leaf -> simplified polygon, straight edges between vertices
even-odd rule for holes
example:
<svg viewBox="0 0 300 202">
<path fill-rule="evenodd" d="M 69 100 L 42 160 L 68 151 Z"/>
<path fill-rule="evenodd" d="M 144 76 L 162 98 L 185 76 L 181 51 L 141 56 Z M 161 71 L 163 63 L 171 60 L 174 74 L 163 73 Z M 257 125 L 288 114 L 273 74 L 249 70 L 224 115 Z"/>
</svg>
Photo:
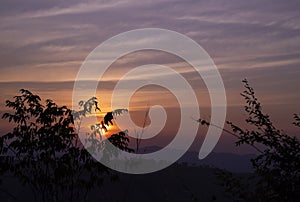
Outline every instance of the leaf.
<svg viewBox="0 0 300 202">
<path fill-rule="evenodd" d="M 95 103 L 95 111 L 97 111 L 97 110 L 101 112 L 101 110 L 98 106 L 98 102 L 96 100 Z"/>
<path fill-rule="evenodd" d="M 128 113 L 128 109 L 117 109 L 113 111 L 112 112 L 113 116 L 117 116 L 122 114 L 126 112 L 127 113 Z"/>
<path fill-rule="evenodd" d="M 104 123 L 105 125 L 109 125 L 109 122 L 112 126 L 113 124 L 112 120 L 114 119 L 113 114 L 112 112 L 108 112 L 104 117 Z"/>
<path fill-rule="evenodd" d="M 84 103 L 85 102 L 81 100 L 81 101 L 78 102 L 78 106 L 82 107 Z"/>
<path fill-rule="evenodd" d="M 103 129 L 106 133 L 108 130 L 103 121 L 101 121 L 101 129 Z"/>
</svg>

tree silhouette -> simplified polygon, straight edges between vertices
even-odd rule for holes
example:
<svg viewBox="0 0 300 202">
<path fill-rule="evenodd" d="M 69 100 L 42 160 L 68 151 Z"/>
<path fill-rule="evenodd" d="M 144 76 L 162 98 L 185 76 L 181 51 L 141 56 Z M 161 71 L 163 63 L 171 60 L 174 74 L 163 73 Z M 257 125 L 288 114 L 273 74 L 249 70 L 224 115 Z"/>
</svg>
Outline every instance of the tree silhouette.
<svg viewBox="0 0 300 202">
<path fill-rule="evenodd" d="M 0 137 L 0 174 L 8 173 L 18 179 L 24 184 L 29 186 L 34 196 L 35 201 L 86 201 L 92 188 L 101 187 L 105 176 L 116 180 L 116 176 L 110 172 L 110 170 L 94 160 L 79 140 L 78 133 L 75 129 L 74 124 L 77 124 L 77 129 L 80 130 L 81 119 L 94 110 L 100 110 L 97 99 L 94 97 L 86 101 L 79 101 L 80 111 L 73 111 L 65 106 L 59 106 L 51 100 L 47 98 L 45 106 L 41 102 L 41 98 L 27 90 L 21 89 L 20 92 L 21 95 L 15 96 L 13 101 L 7 100 L 5 105 L 12 111 L 9 113 L 4 113 L 2 117 L 15 125 L 12 131 Z M 133 151 L 127 147 L 129 140 L 124 132 L 120 132 L 111 136 L 108 140 L 114 145 L 122 150 Z M 91 132 L 89 136 L 95 133 Z"/>
<path fill-rule="evenodd" d="M 255 126 L 256 130 L 243 129 L 231 122 L 227 121 L 233 131 L 223 130 L 237 137 L 236 146 L 239 146 L 244 144 L 249 145 L 256 149 L 260 155 L 250 161 L 256 173 L 248 178 L 238 178 L 231 173 L 224 171 L 218 173 L 228 193 L 229 193 L 238 201 L 298 201 L 300 190 L 300 141 L 295 137 L 290 136 L 284 133 L 275 127 L 268 115 L 262 112 L 262 107 L 255 94 L 253 89 L 249 84 L 247 80 L 243 80 L 245 91 L 240 95 L 244 97 L 246 103 L 245 110 L 249 117 L 244 121 L 251 126 Z M 300 120 L 297 114 L 294 115 L 295 120 L 294 125 L 300 128 Z M 199 123 L 203 125 L 214 125 L 202 119 L 198 119 Z"/>
</svg>

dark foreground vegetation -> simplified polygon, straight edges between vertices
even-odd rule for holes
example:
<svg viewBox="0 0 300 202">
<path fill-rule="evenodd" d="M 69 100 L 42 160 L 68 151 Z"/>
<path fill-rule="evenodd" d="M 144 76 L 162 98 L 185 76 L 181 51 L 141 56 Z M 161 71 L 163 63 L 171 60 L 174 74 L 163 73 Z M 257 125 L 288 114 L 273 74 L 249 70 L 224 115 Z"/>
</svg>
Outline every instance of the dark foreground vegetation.
<svg viewBox="0 0 300 202">
<path fill-rule="evenodd" d="M 107 175 L 102 175 L 103 179 L 101 187 L 93 187 L 88 193 L 85 199 L 85 201 L 124 202 L 138 202 L 142 201 L 146 202 L 161 201 L 175 202 L 202 201 L 232 201 L 226 195 L 223 188 L 220 183 L 215 174 L 216 170 L 208 167 L 197 167 L 175 164 L 166 169 L 153 173 L 145 175 L 133 175 L 118 173 L 114 171 L 110 171 L 110 175 L 115 175 L 117 178 L 112 179 Z M 3 176 L 3 182 L 2 189 L 8 191 L 19 200 L 14 199 L 6 193 L 0 192 L 1 201 L 6 201 L 10 202 L 17 201 L 35 201 L 29 186 L 20 184 L 17 179 L 11 177 Z M 72 201 L 84 201 L 75 197 Z"/>
<path fill-rule="evenodd" d="M 0 141 L 0 173 L 4 181 L 8 176 L 8 181 L 12 180 L 16 185 L 21 184 L 27 187 L 33 197 L 32 201 L 86 201 L 91 190 L 102 186 L 103 180 L 107 178 L 114 180 L 117 175 L 93 159 L 89 152 L 103 148 L 104 158 L 109 158 L 110 156 L 117 155 L 116 151 L 107 150 L 105 146 L 106 141 L 110 141 L 112 144 L 125 151 L 132 152 L 133 150 L 127 147 L 129 139 L 123 131 L 112 135 L 104 142 L 97 141 L 96 137 L 102 129 L 106 129 L 104 124 L 96 124 L 91 127 L 91 131 L 86 138 L 86 142 L 92 142 L 86 150 L 83 146 L 77 133 L 80 129 L 82 118 L 90 114 L 95 110 L 100 110 L 96 97 L 85 101 L 79 101 L 80 111 L 73 111 L 65 106 L 59 106 L 47 98 L 45 106 L 41 102 L 41 98 L 27 90 L 21 89 L 20 91 L 21 95 L 15 96 L 13 101 L 7 100 L 6 105 L 11 112 L 3 114 L 2 118 L 6 119 L 10 122 L 14 123 L 15 126 L 11 132 L 1 136 Z M 113 112 L 108 112 L 101 123 L 112 124 Z M 9 194 L 3 187 L 2 192 Z M 77 126 L 77 131 L 75 131 L 75 123 Z"/>
<path fill-rule="evenodd" d="M 263 113 L 261 105 L 256 98 L 253 90 L 245 79 L 244 83 L 246 90 L 241 94 L 246 100 L 245 110 L 248 114 L 247 123 L 257 128 L 257 130 L 251 130 L 243 129 L 232 123 L 227 121 L 232 130 L 227 132 L 237 137 L 236 145 L 249 144 L 260 154 L 251 160 L 254 172 L 250 174 L 234 174 L 224 170 L 206 167 L 199 167 L 177 164 L 159 172 L 145 175 L 128 175 L 115 172 L 105 167 L 93 159 L 89 152 L 101 150 L 108 161 L 110 157 L 119 155 L 116 151 L 106 150 L 105 141 L 109 141 L 119 148 L 128 152 L 135 152 L 128 145 L 129 141 L 126 131 L 120 131 L 101 143 L 96 139 L 97 135 L 101 137 L 100 130 L 107 130 L 107 125 L 113 124 L 112 120 L 126 109 L 119 109 L 107 113 L 102 122 L 91 125 L 91 132 L 87 134 L 86 142 L 90 143 L 90 147 L 85 150 L 78 136 L 82 118 L 96 110 L 100 110 L 97 99 L 93 98 L 79 102 L 80 110 L 75 112 L 65 106 L 59 106 L 49 99 L 43 105 L 40 97 L 24 89 L 20 90 L 20 95 L 14 97 L 13 101 L 6 101 L 6 106 L 10 109 L 10 113 L 4 113 L 1 117 L 15 124 L 12 131 L 0 137 L 0 193 L 1 201 L 254 201 L 298 201 L 300 190 L 300 144 L 298 139 L 285 134 L 274 126 L 268 115 Z M 300 118 L 295 114 L 295 126 L 300 128 Z M 214 125 L 205 120 L 199 119 L 199 123 L 203 125 Z"/>
<path fill-rule="evenodd" d="M 256 129 L 251 130 L 242 128 L 229 121 L 227 121 L 233 131 L 223 130 L 237 137 L 236 146 L 246 144 L 251 146 L 260 154 L 251 160 L 255 175 L 252 175 L 246 178 L 238 178 L 231 173 L 224 171 L 217 174 L 223 183 L 226 192 L 230 194 L 235 201 L 299 201 L 300 197 L 300 143 L 298 138 L 287 135 L 275 127 L 268 115 L 262 112 L 262 107 L 255 94 L 253 89 L 249 84 L 247 80 L 243 80 L 245 91 L 240 95 L 244 97 L 246 103 L 245 110 L 248 115 L 245 122 Z M 300 128 L 300 119 L 298 115 L 294 113 L 294 120 L 293 125 Z M 210 125 L 211 123 L 201 119 L 198 121 L 203 125 Z"/>
</svg>

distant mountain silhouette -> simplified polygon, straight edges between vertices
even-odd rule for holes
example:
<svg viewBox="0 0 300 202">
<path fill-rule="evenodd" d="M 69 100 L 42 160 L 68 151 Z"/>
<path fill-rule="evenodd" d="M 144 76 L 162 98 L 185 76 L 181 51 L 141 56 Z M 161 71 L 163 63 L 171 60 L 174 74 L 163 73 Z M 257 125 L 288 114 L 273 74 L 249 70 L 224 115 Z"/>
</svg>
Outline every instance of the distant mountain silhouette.
<svg viewBox="0 0 300 202">
<path fill-rule="evenodd" d="M 251 159 L 255 157 L 255 154 L 248 154 L 242 155 L 230 153 L 217 153 L 213 152 L 206 157 L 206 158 L 202 160 L 198 159 L 198 152 L 192 151 L 187 151 L 178 161 L 178 163 L 185 163 L 191 166 L 202 166 L 207 165 L 207 166 L 219 168 L 228 170 L 229 171 L 237 173 L 246 173 L 253 172 L 253 171 L 250 160 Z M 153 146 L 147 146 L 149 147 L 144 147 L 140 149 L 140 153 L 149 153 L 160 150 L 163 147 Z"/>
</svg>

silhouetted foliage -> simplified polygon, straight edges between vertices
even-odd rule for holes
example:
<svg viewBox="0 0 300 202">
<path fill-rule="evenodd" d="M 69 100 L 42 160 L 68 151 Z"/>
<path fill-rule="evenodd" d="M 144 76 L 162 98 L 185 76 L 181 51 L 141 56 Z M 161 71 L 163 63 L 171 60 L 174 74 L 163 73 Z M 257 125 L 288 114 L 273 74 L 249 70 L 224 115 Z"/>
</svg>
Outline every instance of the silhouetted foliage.
<svg viewBox="0 0 300 202">
<path fill-rule="evenodd" d="M 239 146 L 245 144 L 253 147 L 260 153 L 257 157 L 251 160 L 252 165 L 255 171 L 255 175 L 251 175 L 249 179 L 242 178 L 240 179 L 225 171 L 218 173 L 227 191 L 238 201 L 298 201 L 300 190 L 300 141 L 295 137 L 289 136 L 276 128 L 270 119 L 270 117 L 262 112 L 262 107 L 255 95 L 253 88 L 249 85 L 247 80 L 242 80 L 246 89 L 240 96 L 243 96 L 246 102 L 245 110 L 248 115 L 248 117 L 245 122 L 252 126 L 255 126 L 256 130 L 243 129 L 229 121 L 226 123 L 229 124 L 233 132 L 227 130 L 223 130 L 228 132 L 238 138 L 235 145 Z M 295 120 L 294 125 L 300 127 L 300 120 L 297 114 L 294 115 Z M 205 125 L 210 125 L 211 123 L 201 119 L 199 119 L 200 124 Z"/>
<path fill-rule="evenodd" d="M 113 116 L 112 112 L 108 112 L 104 117 L 104 123 L 105 125 L 109 125 L 109 124 L 113 125 L 112 119 L 113 121 Z"/>
<path fill-rule="evenodd" d="M 7 100 L 5 105 L 13 112 L 4 113 L 2 118 L 16 124 L 12 131 L 0 137 L 0 174 L 9 173 L 18 179 L 24 184 L 30 187 L 36 201 L 84 201 L 88 199 L 88 194 L 92 188 L 101 187 L 105 176 L 116 179 L 115 174 L 110 174 L 109 169 L 104 166 L 93 159 L 86 149 L 84 148 L 79 140 L 78 134 L 75 130 L 74 124 L 78 124 L 76 129 L 80 130 L 81 119 L 94 110 L 100 110 L 97 99 L 94 97 L 86 101 L 80 101 L 79 105 L 82 109 L 78 111 L 73 111 L 65 106 L 59 106 L 51 100 L 47 99 L 45 105 L 41 104 L 41 98 L 27 90 L 21 89 L 20 91 L 21 95 L 15 96 L 13 101 Z M 124 132 L 120 132 L 111 136 L 108 140 L 114 145 L 122 150 L 131 151 L 128 147 L 129 140 Z"/>
<path fill-rule="evenodd" d="M 120 115 L 124 113 L 128 113 L 128 109 L 117 109 L 113 111 L 112 112 L 113 116 L 115 116 Z"/>
<path fill-rule="evenodd" d="M 300 127 L 300 117 L 296 114 L 294 114 L 295 123 L 294 121 L 293 123 L 295 126 Z"/>
</svg>

